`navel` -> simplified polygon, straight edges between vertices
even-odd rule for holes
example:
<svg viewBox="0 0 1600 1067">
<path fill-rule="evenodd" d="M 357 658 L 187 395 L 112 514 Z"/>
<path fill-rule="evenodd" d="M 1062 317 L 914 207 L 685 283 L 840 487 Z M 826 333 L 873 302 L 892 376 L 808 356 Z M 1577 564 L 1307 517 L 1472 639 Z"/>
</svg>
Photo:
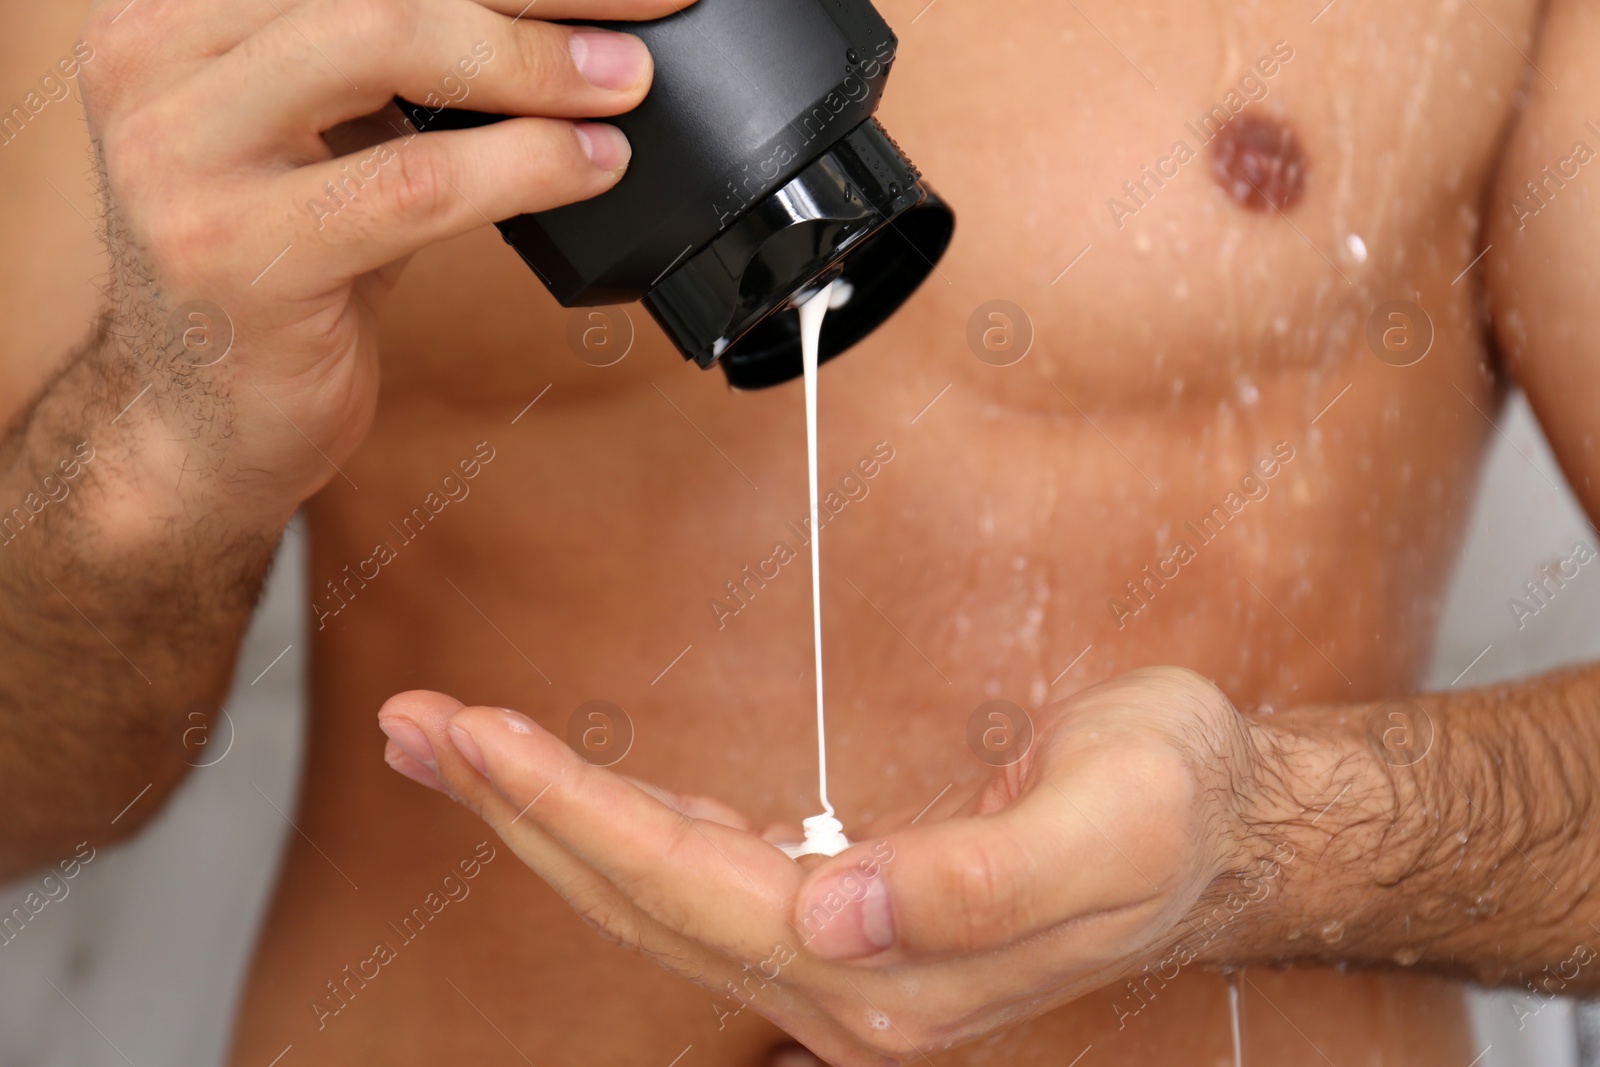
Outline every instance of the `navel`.
<svg viewBox="0 0 1600 1067">
<path fill-rule="evenodd" d="M 1245 114 L 1228 123 L 1211 142 L 1213 176 L 1230 198 L 1248 210 L 1265 211 L 1271 208 L 1288 211 L 1303 198 L 1307 163 L 1304 152 L 1292 129 L 1278 121 Z"/>
</svg>

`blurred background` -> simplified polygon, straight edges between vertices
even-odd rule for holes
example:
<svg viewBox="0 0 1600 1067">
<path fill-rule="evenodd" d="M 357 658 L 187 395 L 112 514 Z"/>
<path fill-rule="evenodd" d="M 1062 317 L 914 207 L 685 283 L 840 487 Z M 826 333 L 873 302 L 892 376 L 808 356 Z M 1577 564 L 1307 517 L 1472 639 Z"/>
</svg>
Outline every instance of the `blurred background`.
<svg viewBox="0 0 1600 1067">
<path fill-rule="evenodd" d="M 303 681 L 307 648 L 303 549 L 297 522 L 280 552 L 268 593 L 243 650 L 233 693 L 192 760 L 199 765 L 170 805 L 138 839 L 115 850 L 103 850 L 71 882 L 68 896 L 47 906 L 9 943 L 0 944 L 0 1067 L 214 1067 L 225 1054 L 231 1013 L 293 817 L 304 731 Z M 1600 658 L 1600 572 L 1589 567 L 1520 630 L 1507 604 L 1542 565 L 1571 555 L 1574 544 L 1600 545 L 1569 492 L 1520 394 L 1504 411 L 1446 613 L 1428 688 L 1471 687 L 1543 671 L 1561 664 Z M 1583 1036 L 1591 1009 L 1504 990 L 1475 993 L 1480 1058 L 1471 1067 L 1600 1067 L 1600 1049 Z M 38 878 L 0 886 L 0 915 L 19 905 Z M 382 741 L 374 726 L 372 759 L 381 759 Z"/>
</svg>

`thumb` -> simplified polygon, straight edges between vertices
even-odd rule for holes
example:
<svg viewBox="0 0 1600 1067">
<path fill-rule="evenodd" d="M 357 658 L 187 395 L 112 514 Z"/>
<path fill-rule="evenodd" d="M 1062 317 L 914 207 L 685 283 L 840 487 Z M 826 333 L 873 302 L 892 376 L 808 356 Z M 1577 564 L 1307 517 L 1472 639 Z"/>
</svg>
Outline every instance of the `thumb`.
<svg viewBox="0 0 1600 1067">
<path fill-rule="evenodd" d="M 1138 821 L 1120 797 L 1097 791 L 1098 805 L 1081 793 L 1071 799 L 1048 779 L 1001 812 L 908 829 L 872 844 L 854 847 L 810 873 L 797 898 L 795 922 L 808 949 L 819 958 L 840 961 L 876 959 L 883 963 L 975 953 L 1012 943 L 1074 918 L 1136 906 L 1163 895 L 1156 881 L 1170 870 L 1160 852 L 1173 846 L 1164 832 L 1136 834 Z"/>
</svg>

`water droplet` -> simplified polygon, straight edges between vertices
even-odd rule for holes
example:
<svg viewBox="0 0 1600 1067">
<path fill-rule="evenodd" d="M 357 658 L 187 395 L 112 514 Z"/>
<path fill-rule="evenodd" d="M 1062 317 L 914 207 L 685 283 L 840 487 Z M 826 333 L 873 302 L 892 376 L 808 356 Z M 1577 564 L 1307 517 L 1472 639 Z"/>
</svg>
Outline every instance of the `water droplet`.
<svg viewBox="0 0 1600 1067">
<path fill-rule="evenodd" d="M 1323 941 L 1329 944 L 1335 944 L 1344 937 L 1345 927 L 1343 921 L 1339 920 L 1330 920 L 1321 927 L 1318 932 Z"/>
<path fill-rule="evenodd" d="M 1364 263 L 1368 257 L 1368 249 L 1363 239 L 1358 235 L 1353 233 L 1346 236 L 1346 246 L 1352 260 L 1357 263 Z"/>
<path fill-rule="evenodd" d="M 1402 967 L 1409 967 L 1415 964 L 1421 957 L 1422 953 L 1420 949 L 1410 948 L 1404 948 L 1395 952 L 1392 957 L 1395 963 Z"/>
</svg>

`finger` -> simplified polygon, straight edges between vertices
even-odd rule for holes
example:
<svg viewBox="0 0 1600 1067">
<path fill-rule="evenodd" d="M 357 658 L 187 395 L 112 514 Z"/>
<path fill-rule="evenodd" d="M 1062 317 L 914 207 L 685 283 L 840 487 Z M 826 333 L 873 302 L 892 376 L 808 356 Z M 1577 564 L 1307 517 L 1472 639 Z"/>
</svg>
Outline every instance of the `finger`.
<svg viewBox="0 0 1600 1067">
<path fill-rule="evenodd" d="M 396 94 L 436 109 L 448 106 L 495 113 L 557 117 L 597 117 L 619 114 L 636 106 L 647 92 L 653 68 L 646 46 L 632 34 L 506 18 L 469 0 L 314 0 L 277 20 L 196 74 L 181 95 L 195 105 L 188 125 L 199 146 L 227 157 L 282 151 L 338 124 L 374 112 Z M 214 106 L 218 99 L 231 100 L 226 110 Z"/>
<path fill-rule="evenodd" d="M 763 840 L 778 846 L 801 844 L 804 840 L 804 829 L 799 823 L 774 823 L 763 829 L 760 834 Z"/>
<path fill-rule="evenodd" d="M 693 5 L 696 0 L 476 0 L 482 5 L 498 12 L 518 18 L 531 18 L 543 20 L 628 21 L 652 20 L 670 15 Z"/>
<path fill-rule="evenodd" d="M 442 783 L 472 781 L 474 776 L 446 735 L 450 719 L 464 707 L 460 701 L 439 692 L 409 691 L 390 698 L 379 711 L 379 726 L 402 754 L 440 782 L 439 786 L 489 822 L 517 855 L 568 900 L 591 925 L 605 929 L 617 941 L 638 937 L 638 924 L 625 900 L 603 879 L 571 856 L 529 819 L 489 788 L 446 789 Z M 406 773 L 405 767 L 391 764 L 399 773 Z"/>
<path fill-rule="evenodd" d="M 612 882 L 638 907 L 669 928 L 734 958 L 749 959 L 789 934 L 785 922 L 800 871 L 779 852 L 753 835 L 691 818 L 608 770 L 588 764 L 557 738 L 518 714 L 501 709 L 467 708 L 452 718 L 449 737 L 512 808 L 527 804 L 527 818 L 578 859 Z M 482 786 L 457 779 L 448 765 L 441 765 L 442 778 L 458 791 Z"/>
<path fill-rule="evenodd" d="M 415 782 L 440 793 L 447 792 L 439 781 L 435 770 L 406 754 L 394 740 L 388 740 L 385 749 L 385 760 L 392 769 Z"/>
<path fill-rule="evenodd" d="M 437 693 L 404 693 L 386 704 L 382 718 L 406 718 L 427 732 L 442 775 L 464 804 L 475 805 L 519 856 L 604 934 L 717 993 L 742 988 L 741 999 L 834 1062 L 872 1067 L 891 1067 L 891 1059 L 865 1052 L 835 1018 L 787 981 L 777 981 L 772 968 L 792 979 L 808 965 L 796 947 L 794 933 L 779 920 L 747 943 L 729 949 L 716 938 L 675 923 L 663 923 L 640 909 L 546 834 L 537 824 L 584 786 L 566 782 L 562 785 L 508 772 L 502 765 L 509 754 L 521 766 L 557 765 L 557 776 L 574 771 L 593 771 L 587 793 L 621 790 L 621 797 L 610 797 L 600 818 L 619 817 L 619 824 L 590 827 L 590 838 L 633 827 L 638 805 L 659 807 L 664 790 L 644 789 L 629 779 L 586 764 L 548 733 L 521 716 L 503 709 L 459 709 L 459 702 Z M 786 886 L 777 896 L 787 899 L 799 883 L 794 864 L 757 838 L 710 824 L 723 850 L 717 858 L 738 856 L 737 841 L 745 841 L 787 875 Z M 739 913 L 739 902 L 728 902 L 718 890 L 717 878 L 691 872 L 688 893 L 719 916 Z M 696 866 L 690 848 L 680 848 L 657 865 Z M 471 763 L 481 765 L 507 784 L 498 790 Z M 657 891 L 647 880 L 635 880 L 630 889 L 635 895 Z M 601 885 L 587 885 L 574 870 L 561 870 L 566 861 Z M 498 730 L 527 746 L 502 745 Z M 542 841 L 538 849 L 524 845 L 527 840 Z"/>
<path fill-rule="evenodd" d="M 388 740 L 385 756 L 388 763 L 401 773 L 413 778 L 391 757 L 398 754 L 406 767 L 421 768 L 432 780 L 432 787 L 443 789 L 438 784 L 437 758 L 430 738 L 418 723 L 433 718 L 446 720 L 464 705 L 445 694 L 423 691 L 413 691 L 395 695 L 381 707 L 378 716 L 378 725 Z"/>
<path fill-rule="evenodd" d="M 223 56 L 273 22 L 295 25 L 306 0 L 93 0 L 81 35 L 97 60 L 100 52 L 114 55 L 119 81 L 146 93 L 159 86 L 180 84 L 219 56 Z M 641 21 L 664 17 L 692 4 L 694 0 L 477 0 L 480 7 L 522 21 Z"/>
<path fill-rule="evenodd" d="M 417 690 L 397 695 L 385 704 L 379 716 L 386 732 L 406 737 L 406 726 L 421 732 L 456 800 L 483 817 L 523 862 L 552 886 L 590 927 L 606 939 L 640 955 L 671 972 L 700 983 L 709 989 L 721 990 L 749 977 L 741 965 L 745 959 L 766 958 L 772 951 L 771 944 L 763 945 L 760 957 L 745 956 L 731 961 L 707 950 L 706 945 L 652 919 L 609 882 L 550 838 L 528 815 L 542 800 L 542 792 L 515 808 L 468 764 L 447 731 L 461 703 L 443 694 Z M 790 1001 L 780 988 L 770 988 L 767 1002 Z M 518 727 L 532 731 L 532 724 L 518 715 Z M 646 795 L 630 782 L 620 782 L 622 788 Z M 419 747 L 422 743 L 411 737 L 408 742 Z"/>
<path fill-rule="evenodd" d="M 927 959 L 992 950 L 1073 920 L 1124 912 L 1155 915 L 1183 875 L 1181 861 L 1197 828 L 1172 821 L 1170 805 L 1144 805 L 1141 796 L 1166 794 L 1179 770 L 1158 752 L 1141 761 L 1142 752 L 1114 760 L 1115 777 L 1081 765 L 1060 778 L 1043 777 L 1004 811 L 908 829 L 875 844 L 853 848 L 811 874 L 798 897 L 796 920 L 811 933 L 810 951 L 826 959 L 891 961 Z"/>
<path fill-rule="evenodd" d="M 612 126 L 522 117 L 476 129 L 431 133 L 387 142 L 367 153 L 298 169 L 278 179 L 273 192 L 291 212 L 289 225 L 276 243 L 298 244 L 318 252 L 328 282 L 359 275 L 434 243 L 521 213 L 536 212 L 595 196 L 616 184 L 630 156 L 625 137 Z"/>
<path fill-rule="evenodd" d="M 657 785 L 626 775 L 618 775 L 622 779 L 691 818 L 712 822 L 745 832 L 752 832 L 753 828 L 749 819 L 732 806 L 714 798 L 675 793 Z"/>
</svg>

